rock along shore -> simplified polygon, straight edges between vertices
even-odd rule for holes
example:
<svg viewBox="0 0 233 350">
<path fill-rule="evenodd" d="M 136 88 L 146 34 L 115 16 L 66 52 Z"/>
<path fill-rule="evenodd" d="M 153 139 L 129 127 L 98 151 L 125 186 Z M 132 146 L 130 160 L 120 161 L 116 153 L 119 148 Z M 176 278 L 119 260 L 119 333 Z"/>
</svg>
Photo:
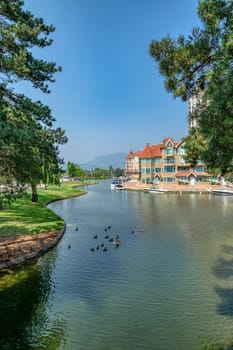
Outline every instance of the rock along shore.
<svg viewBox="0 0 233 350">
<path fill-rule="evenodd" d="M 4 270 L 13 269 L 18 267 L 31 261 L 36 259 L 40 256 L 47 252 L 55 246 L 65 233 L 66 227 L 65 222 L 63 229 L 49 232 L 47 232 L 31 235 L 30 234 L 17 236 L 16 237 L 0 238 L 0 272 L 4 273 Z M 56 201 L 74 197 L 67 196 L 67 197 L 60 198 L 49 201 L 46 205 Z M 83 193 L 78 194 L 77 197 L 88 193 L 84 190 Z"/>
<path fill-rule="evenodd" d="M 51 249 L 56 245 L 63 235 L 65 231 L 65 224 L 63 228 L 64 229 L 56 231 L 41 233 L 33 235 L 23 235 L 15 237 L 5 238 L 0 238 L 0 271 L 4 272 L 5 269 L 10 269 L 18 267 L 35 259 L 42 255 Z"/>
</svg>

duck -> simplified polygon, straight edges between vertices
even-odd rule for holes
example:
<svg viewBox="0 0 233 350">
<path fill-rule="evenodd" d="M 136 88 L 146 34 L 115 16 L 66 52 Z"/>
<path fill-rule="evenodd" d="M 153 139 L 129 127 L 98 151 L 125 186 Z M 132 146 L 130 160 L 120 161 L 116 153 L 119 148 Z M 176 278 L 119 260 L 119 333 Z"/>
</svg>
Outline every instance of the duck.
<svg viewBox="0 0 233 350">
<path fill-rule="evenodd" d="M 91 248 L 90 251 L 95 252 L 95 249 L 93 248 Z"/>
<path fill-rule="evenodd" d="M 117 239 L 116 239 L 114 243 L 116 248 L 118 248 L 121 242 L 121 240 Z"/>
<path fill-rule="evenodd" d="M 99 238 L 98 237 L 98 235 L 96 235 L 92 238 L 95 239 Z"/>
</svg>

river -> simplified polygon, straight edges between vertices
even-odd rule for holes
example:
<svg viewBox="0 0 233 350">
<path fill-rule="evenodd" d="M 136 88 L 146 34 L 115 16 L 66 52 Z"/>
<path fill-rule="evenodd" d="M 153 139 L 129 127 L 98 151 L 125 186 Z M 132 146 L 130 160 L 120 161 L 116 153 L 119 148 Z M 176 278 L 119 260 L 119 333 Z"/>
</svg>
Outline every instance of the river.
<svg viewBox="0 0 233 350">
<path fill-rule="evenodd" d="M 65 219 L 67 226 L 65 234 L 57 246 L 34 263 L 24 267 L 0 279 L 0 350 L 6 350 L 153 350 L 192 350 L 233 349 L 233 196 L 220 196 L 208 194 L 160 194 L 131 191 L 111 191 L 109 181 L 104 181 L 86 188 L 88 192 L 85 196 L 51 203 L 49 207 Z M 109 239 L 116 239 L 118 234 L 121 243 L 118 249 Z M 103 252 L 102 243 L 108 250 Z"/>
</svg>

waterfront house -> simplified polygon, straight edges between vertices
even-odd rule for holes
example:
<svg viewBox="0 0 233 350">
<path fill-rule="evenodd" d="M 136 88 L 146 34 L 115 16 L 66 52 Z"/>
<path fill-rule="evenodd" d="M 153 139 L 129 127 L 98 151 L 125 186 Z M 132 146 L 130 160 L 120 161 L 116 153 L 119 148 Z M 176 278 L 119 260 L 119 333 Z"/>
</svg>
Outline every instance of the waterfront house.
<svg viewBox="0 0 233 350">
<path fill-rule="evenodd" d="M 125 173 L 126 176 L 132 178 L 136 178 L 140 180 L 142 184 L 157 183 L 161 181 L 165 183 L 195 184 L 197 182 L 206 182 L 210 180 L 211 175 L 206 170 L 206 165 L 201 161 L 192 169 L 191 164 L 187 163 L 185 159 L 184 139 L 178 142 L 171 137 L 168 137 L 163 140 L 163 143 L 154 145 L 146 144 L 144 150 L 135 153 L 131 150 L 129 154 L 126 158 Z"/>
</svg>

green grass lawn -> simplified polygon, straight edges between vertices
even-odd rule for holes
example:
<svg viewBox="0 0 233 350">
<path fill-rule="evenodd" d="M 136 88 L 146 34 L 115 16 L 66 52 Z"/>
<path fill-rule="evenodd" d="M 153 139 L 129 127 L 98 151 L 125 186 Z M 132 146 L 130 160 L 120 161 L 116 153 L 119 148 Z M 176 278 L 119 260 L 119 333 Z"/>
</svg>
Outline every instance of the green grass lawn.
<svg viewBox="0 0 233 350">
<path fill-rule="evenodd" d="M 81 183 L 71 183 L 64 183 L 59 186 L 50 186 L 46 189 L 38 189 L 38 204 L 32 204 L 31 199 L 31 191 L 27 190 L 27 195 L 14 201 L 11 205 L 6 207 L 2 210 L 0 210 L 0 237 L 5 237 L 16 236 L 24 234 L 33 234 L 62 229 L 64 225 L 64 220 L 46 207 L 47 203 L 53 200 L 81 195 L 86 192 L 77 188 Z"/>
</svg>

